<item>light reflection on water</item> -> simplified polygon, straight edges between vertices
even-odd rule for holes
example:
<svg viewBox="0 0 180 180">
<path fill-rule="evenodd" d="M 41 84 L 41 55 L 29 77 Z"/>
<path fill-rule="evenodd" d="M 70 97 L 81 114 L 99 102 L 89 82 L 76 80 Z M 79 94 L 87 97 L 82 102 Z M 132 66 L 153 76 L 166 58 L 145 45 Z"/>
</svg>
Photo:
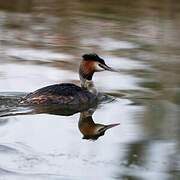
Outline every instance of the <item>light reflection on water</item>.
<svg viewBox="0 0 180 180">
<path fill-rule="evenodd" d="M 179 142 L 180 138 L 179 127 L 179 121 L 180 113 L 179 109 L 180 99 L 179 87 L 180 83 L 179 72 L 180 65 L 179 56 L 180 41 L 179 36 L 179 1 L 172 2 L 168 0 L 164 3 L 155 1 L 146 2 L 139 0 L 135 2 L 126 2 L 117 0 L 107 1 L 101 0 L 97 2 L 93 1 L 49 1 L 17 0 L 12 3 L 10 0 L 0 2 L 0 115 L 6 115 L 0 118 L 0 173 L 3 180 L 18 179 L 39 179 L 111 179 L 134 180 L 138 179 L 147 180 L 162 180 L 177 179 L 180 175 L 180 165 Z M 38 111 L 32 112 L 32 107 L 18 105 L 17 100 L 23 94 L 44 86 L 61 82 L 71 82 L 79 84 L 79 78 L 77 72 L 81 54 L 88 52 L 95 52 L 102 56 L 109 65 L 118 69 L 119 73 L 102 72 L 95 75 L 94 80 L 98 89 L 102 92 L 113 96 L 114 101 L 108 100 L 97 108 L 92 118 L 95 123 L 102 124 L 120 123 L 120 125 L 108 130 L 105 134 L 94 141 L 85 140 L 78 127 L 79 113 L 69 116 L 62 116 Z"/>
</svg>

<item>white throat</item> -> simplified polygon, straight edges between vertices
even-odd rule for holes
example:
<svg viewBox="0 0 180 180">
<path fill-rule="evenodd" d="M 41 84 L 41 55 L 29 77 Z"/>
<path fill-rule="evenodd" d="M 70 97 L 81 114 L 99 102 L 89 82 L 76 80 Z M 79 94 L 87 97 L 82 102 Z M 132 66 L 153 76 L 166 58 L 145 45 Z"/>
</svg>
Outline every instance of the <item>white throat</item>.
<svg viewBox="0 0 180 180">
<path fill-rule="evenodd" d="M 87 90 L 93 94 L 96 95 L 98 94 L 98 91 L 96 89 L 94 84 L 92 80 L 88 80 L 84 78 L 80 75 L 80 77 L 81 87 Z"/>
</svg>

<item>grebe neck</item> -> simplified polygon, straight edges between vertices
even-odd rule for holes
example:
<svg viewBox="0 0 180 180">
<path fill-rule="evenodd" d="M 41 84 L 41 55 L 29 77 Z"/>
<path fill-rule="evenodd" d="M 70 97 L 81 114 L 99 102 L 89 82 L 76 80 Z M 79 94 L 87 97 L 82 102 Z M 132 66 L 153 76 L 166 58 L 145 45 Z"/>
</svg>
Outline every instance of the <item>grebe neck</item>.
<svg viewBox="0 0 180 180">
<path fill-rule="evenodd" d="M 82 88 L 87 90 L 93 94 L 96 95 L 98 94 L 98 91 L 96 89 L 94 84 L 92 80 L 93 73 L 89 74 L 89 75 L 84 73 L 82 69 L 81 68 L 80 66 L 79 73 L 79 74 L 81 85 Z"/>
</svg>

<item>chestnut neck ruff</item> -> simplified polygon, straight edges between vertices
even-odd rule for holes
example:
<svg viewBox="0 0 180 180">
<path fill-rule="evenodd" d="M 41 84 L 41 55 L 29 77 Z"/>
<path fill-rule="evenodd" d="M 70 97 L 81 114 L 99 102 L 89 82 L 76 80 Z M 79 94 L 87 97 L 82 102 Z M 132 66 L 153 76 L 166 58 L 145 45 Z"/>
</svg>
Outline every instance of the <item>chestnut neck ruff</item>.
<svg viewBox="0 0 180 180">
<path fill-rule="evenodd" d="M 92 75 L 93 77 L 94 72 L 93 72 L 86 74 L 84 72 L 81 68 L 81 65 L 79 69 L 79 74 L 81 85 L 82 88 L 87 90 L 91 93 L 95 95 L 99 94 L 98 93 L 98 91 L 96 89 L 94 84 L 92 80 Z"/>
</svg>

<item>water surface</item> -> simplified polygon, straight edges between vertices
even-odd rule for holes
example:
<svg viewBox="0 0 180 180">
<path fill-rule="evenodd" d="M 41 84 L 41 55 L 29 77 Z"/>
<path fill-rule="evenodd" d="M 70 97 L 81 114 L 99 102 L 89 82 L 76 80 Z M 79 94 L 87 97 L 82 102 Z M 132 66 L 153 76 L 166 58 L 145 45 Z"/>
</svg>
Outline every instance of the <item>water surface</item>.
<svg viewBox="0 0 180 180">
<path fill-rule="evenodd" d="M 0 2 L 0 117 L 0 179 L 7 180 L 16 179 L 20 180 L 69 179 L 101 179 L 142 180 L 175 180 L 180 178 L 180 113 L 179 109 L 180 101 L 180 37 L 179 33 L 180 25 L 180 6 L 179 1 L 125 1 L 117 0 L 107 1 L 103 0 L 95 1 L 87 1 L 75 0 L 71 1 L 59 0 L 36 1 L 32 0 L 8 0 Z M 103 135 L 94 140 L 83 139 L 83 135 L 78 125 L 80 113 L 76 113 L 70 116 L 64 116 L 46 112 L 27 105 L 19 105 L 18 100 L 22 95 L 47 85 L 64 82 L 79 84 L 78 67 L 83 53 L 95 52 L 105 59 L 107 64 L 118 69 L 118 73 L 103 72 L 95 74 L 94 81 L 99 91 L 104 94 L 102 103 L 94 111 L 90 120 L 97 124 L 107 124 L 120 123 L 120 125 L 110 129 Z"/>
</svg>

